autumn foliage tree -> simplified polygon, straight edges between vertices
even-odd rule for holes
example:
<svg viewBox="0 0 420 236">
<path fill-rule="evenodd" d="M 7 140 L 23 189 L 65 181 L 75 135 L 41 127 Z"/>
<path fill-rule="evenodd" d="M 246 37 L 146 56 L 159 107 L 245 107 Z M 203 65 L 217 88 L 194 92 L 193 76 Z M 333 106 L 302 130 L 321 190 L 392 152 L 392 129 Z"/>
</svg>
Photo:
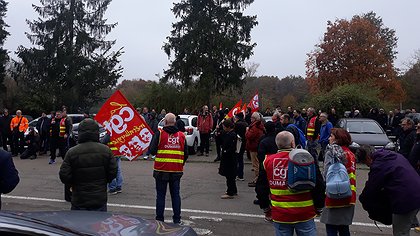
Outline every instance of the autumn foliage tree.
<svg viewBox="0 0 420 236">
<path fill-rule="evenodd" d="M 306 63 L 306 73 L 311 92 L 316 94 L 320 92 L 327 92 L 338 86 L 346 84 L 371 84 L 380 90 L 379 95 L 381 99 L 392 102 L 400 102 L 404 97 L 404 93 L 400 83 L 396 78 L 396 71 L 393 65 L 396 53 L 397 39 L 395 35 L 395 31 L 384 26 L 381 18 L 372 12 L 354 16 L 351 20 L 339 19 L 334 22 L 327 21 L 327 30 L 321 43 L 316 46 L 315 50 L 308 54 L 308 59 Z"/>
</svg>

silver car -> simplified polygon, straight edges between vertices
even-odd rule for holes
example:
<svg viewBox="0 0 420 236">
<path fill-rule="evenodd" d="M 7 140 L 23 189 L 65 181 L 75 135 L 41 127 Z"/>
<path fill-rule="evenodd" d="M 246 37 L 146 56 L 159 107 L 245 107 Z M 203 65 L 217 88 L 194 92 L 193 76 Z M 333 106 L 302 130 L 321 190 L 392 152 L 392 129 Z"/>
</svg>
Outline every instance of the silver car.
<svg viewBox="0 0 420 236">
<path fill-rule="evenodd" d="M 361 145 L 368 145 L 372 146 L 376 149 L 382 149 L 382 148 L 395 151 L 396 145 L 390 140 L 381 126 L 376 121 L 372 119 L 362 118 L 343 118 L 338 121 L 336 126 L 340 128 L 346 129 L 350 134 L 353 142 L 350 148 L 354 153 Z"/>
</svg>

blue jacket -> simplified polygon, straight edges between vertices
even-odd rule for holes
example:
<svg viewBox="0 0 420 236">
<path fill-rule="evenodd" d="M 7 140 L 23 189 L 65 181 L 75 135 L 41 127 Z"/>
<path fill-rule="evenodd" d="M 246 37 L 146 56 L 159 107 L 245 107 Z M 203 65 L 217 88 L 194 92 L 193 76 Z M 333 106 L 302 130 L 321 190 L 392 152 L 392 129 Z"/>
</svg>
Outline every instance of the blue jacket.
<svg viewBox="0 0 420 236">
<path fill-rule="evenodd" d="M 307 132 L 306 131 L 307 124 L 305 120 L 302 116 L 299 116 L 293 120 L 295 120 L 294 124 L 303 132 Z"/>
<path fill-rule="evenodd" d="M 320 130 L 320 138 L 318 142 L 321 144 L 328 144 L 329 140 L 328 140 L 331 133 L 331 128 L 332 130 L 333 126 L 331 122 L 327 121 L 327 123 L 326 124 L 322 124 Z"/>
<path fill-rule="evenodd" d="M 397 214 L 404 214 L 420 208 L 420 177 L 405 157 L 398 153 L 387 150 L 379 150 L 372 154 L 373 163 L 371 164 L 367 182 L 359 198 L 364 208 L 375 205 L 376 202 L 382 197 L 380 196 L 381 192 L 387 195 L 391 208 L 392 213 Z"/>
<path fill-rule="evenodd" d="M 3 150 L 0 150 L 0 210 L 1 208 L 1 194 L 6 194 L 12 191 L 16 186 L 19 182 L 19 179 L 18 172 L 15 167 L 13 161 L 11 154 L 11 153 L 7 152 Z"/>
</svg>

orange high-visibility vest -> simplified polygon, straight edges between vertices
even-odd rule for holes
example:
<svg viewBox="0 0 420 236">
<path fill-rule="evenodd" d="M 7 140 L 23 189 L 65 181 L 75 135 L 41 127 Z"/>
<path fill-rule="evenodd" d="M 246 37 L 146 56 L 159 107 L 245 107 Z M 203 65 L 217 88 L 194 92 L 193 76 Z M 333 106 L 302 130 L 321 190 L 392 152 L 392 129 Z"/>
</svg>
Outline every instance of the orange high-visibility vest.
<svg viewBox="0 0 420 236">
<path fill-rule="evenodd" d="M 174 133 L 175 134 L 170 134 L 163 130 L 160 130 L 160 137 L 158 146 L 158 150 L 154 162 L 154 170 L 158 171 L 167 172 L 183 172 L 184 158 L 185 137 L 184 133 L 180 132 Z"/>
<path fill-rule="evenodd" d="M 314 204 L 311 193 L 310 191 L 293 191 L 288 188 L 287 183 L 287 179 L 289 155 L 289 151 L 281 151 L 281 152 L 267 156 L 264 161 L 264 167 L 266 171 L 270 189 L 270 194 L 272 214 L 272 218 L 274 222 L 292 224 L 300 222 L 304 222 L 314 218 L 316 216 Z"/>
<path fill-rule="evenodd" d="M 339 199 L 332 199 L 327 196 L 325 202 L 325 206 L 328 208 L 337 208 L 346 207 L 351 205 L 355 205 L 356 201 L 356 162 L 355 155 L 350 151 L 348 147 L 342 146 L 341 146 L 344 152 L 347 159 L 347 162 L 345 166 L 347 170 L 349 176 L 351 189 L 352 191 L 352 196 L 347 198 Z"/>
<path fill-rule="evenodd" d="M 13 129 L 19 125 L 18 130 L 19 128 L 19 132 L 25 132 L 27 128 L 28 130 L 29 124 L 29 123 L 26 117 L 22 116 L 20 117 L 17 116 L 13 117 L 11 121 L 10 126 L 11 131 L 13 131 Z M 20 120 L 20 125 L 19 123 Z"/>
</svg>

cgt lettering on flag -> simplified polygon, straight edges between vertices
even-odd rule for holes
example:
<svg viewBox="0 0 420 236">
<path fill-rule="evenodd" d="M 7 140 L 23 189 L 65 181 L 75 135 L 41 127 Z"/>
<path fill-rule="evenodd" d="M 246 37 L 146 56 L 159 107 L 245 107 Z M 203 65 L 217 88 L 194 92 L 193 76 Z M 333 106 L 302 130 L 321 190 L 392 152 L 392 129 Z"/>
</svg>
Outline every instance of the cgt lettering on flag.
<svg viewBox="0 0 420 236">
<path fill-rule="evenodd" d="M 153 135 L 153 133 L 149 127 L 119 90 L 118 90 L 107 100 L 95 117 L 95 119 L 98 123 L 102 124 L 109 134 L 110 135 L 111 141 L 121 154 L 131 161 L 134 160 L 145 152 L 149 146 Z"/>
</svg>

